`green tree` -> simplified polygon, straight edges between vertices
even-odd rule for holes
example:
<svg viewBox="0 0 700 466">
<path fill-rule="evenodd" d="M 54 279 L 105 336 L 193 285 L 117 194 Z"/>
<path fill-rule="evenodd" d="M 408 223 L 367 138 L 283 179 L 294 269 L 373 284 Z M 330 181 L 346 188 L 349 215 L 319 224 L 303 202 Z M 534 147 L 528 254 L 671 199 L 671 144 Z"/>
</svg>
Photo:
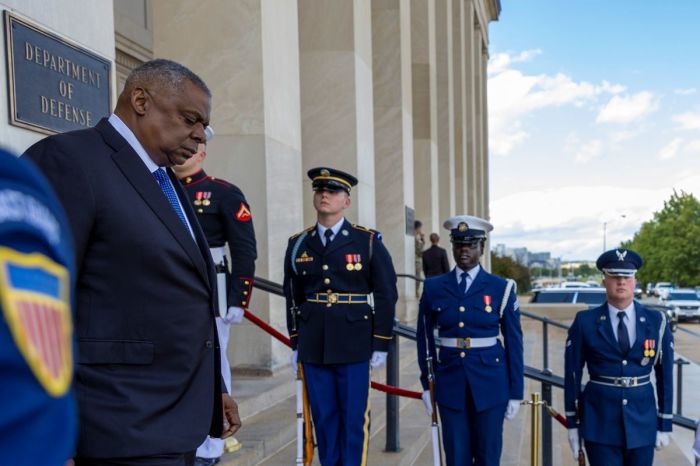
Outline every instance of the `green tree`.
<svg viewBox="0 0 700 466">
<path fill-rule="evenodd" d="M 666 281 L 670 281 L 679 286 L 695 286 L 700 284 L 700 202 L 692 195 L 682 191 L 678 193 L 674 191 L 670 199 L 664 202 L 664 206 L 661 211 L 654 213 L 652 220 L 645 222 L 631 240 L 622 244 L 623 247 L 633 249 L 641 255 L 646 264 L 638 271 L 637 278 L 640 283 Z"/>
<path fill-rule="evenodd" d="M 520 264 L 509 257 L 501 257 L 491 252 L 491 263 L 492 273 L 500 276 L 504 278 L 511 278 L 516 281 L 518 292 L 523 293 L 529 291 L 531 287 L 530 271 L 527 267 Z"/>
</svg>

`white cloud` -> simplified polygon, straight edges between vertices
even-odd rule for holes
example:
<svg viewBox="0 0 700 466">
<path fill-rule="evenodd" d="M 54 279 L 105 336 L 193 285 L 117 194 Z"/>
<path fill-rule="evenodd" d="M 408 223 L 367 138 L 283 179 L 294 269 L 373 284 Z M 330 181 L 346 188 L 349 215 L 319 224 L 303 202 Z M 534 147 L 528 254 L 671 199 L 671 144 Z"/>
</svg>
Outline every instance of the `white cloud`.
<svg viewBox="0 0 700 466">
<path fill-rule="evenodd" d="M 529 49 L 521 52 L 515 56 L 509 53 L 497 53 L 491 57 L 488 63 L 488 74 L 495 74 L 503 71 L 508 68 L 512 63 L 520 63 L 529 61 L 542 53 L 542 49 Z"/>
<path fill-rule="evenodd" d="M 695 88 L 677 88 L 679 89 L 674 89 L 674 94 L 681 95 L 693 95 L 697 93 L 697 89 Z"/>
<path fill-rule="evenodd" d="M 539 252 L 549 251 L 554 256 L 569 260 L 578 259 L 594 260 L 603 249 L 603 223 L 605 223 L 606 247 L 611 248 L 623 241 L 631 239 L 643 222 L 651 220 L 654 212 L 663 208 L 663 202 L 669 198 L 674 188 L 698 195 L 700 188 L 700 174 L 682 179 L 669 188 L 657 189 L 627 188 L 612 186 L 576 186 L 514 193 L 491 202 L 491 221 L 495 226 L 491 244 L 503 243 L 510 247 L 527 247 L 530 251 Z"/>
<path fill-rule="evenodd" d="M 681 148 L 683 142 L 683 138 L 675 138 L 666 145 L 662 147 L 658 154 L 658 158 L 662 160 L 666 160 L 668 159 L 675 158 L 678 154 Z"/>
<path fill-rule="evenodd" d="M 686 130 L 695 130 L 700 129 L 700 112 L 694 112 L 691 111 L 673 116 L 671 119 L 679 125 L 679 129 Z"/>
<path fill-rule="evenodd" d="M 511 68 L 512 64 L 530 60 L 543 52 L 537 49 L 523 52 L 517 55 L 502 53 L 494 55 L 489 63 L 488 97 L 489 105 L 489 150 L 496 155 L 507 155 L 528 138 L 529 134 L 523 120 L 528 115 L 541 109 L 568 106 L 580 107 L 594 103 L 599 95 L 604 94 L 616 95 L 625 91 L 625 86 L 604 81 L 597 85 L 584 81 L 576 81 L 566 74 L 560 73 L 553 75 L 528 75 L 518 70 Z"/>
<path fill-rule="evenodd" d="M 650 91 L 643 91 L 638 93 L 626 96 L 614 95 L 606 105 L 601 110 L 596 119 L 596 123 L 629 123 L 640 119 L 652 113 L 658 109 L 658 101 Z"/>
<path fill-rule="evenodd" d="M 602 144 L 601 140 L 596 139 L 588 142 L 581 146 L 575 156 L 576 162 L 584 164 L 600 156 L 602 152 Z"/>
</svg>

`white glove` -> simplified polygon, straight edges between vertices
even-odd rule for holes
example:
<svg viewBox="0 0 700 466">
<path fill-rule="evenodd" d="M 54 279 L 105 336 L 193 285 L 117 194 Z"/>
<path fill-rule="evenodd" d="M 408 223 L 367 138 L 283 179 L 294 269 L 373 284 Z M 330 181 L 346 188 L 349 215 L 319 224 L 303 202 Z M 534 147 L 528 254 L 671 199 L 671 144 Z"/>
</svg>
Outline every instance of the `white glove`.
<svg viewBox="0 0 700 466">
<path fill-rule="evenodd" d="M 573 453 L 574 460 L 578 460 L 580 448 L 578 428 L 568 429 L 568 439 L 570 447 Z"/>
<path fill-rule="evenodd" d="M 520 408 L 520 400 L 509 400 L 506 410 L 505 415 L 505 419 L 507 420 L 511 420 L 515 418 Z"/>
<path fill-rule="evenodd" d="M 293 350 L 290 359 L 290 361 L 292 372 L 295 379 L 297 376 L 297 368 L 298 352 L 297 350 Z"/>
<path fill-rule="evenodd" d="M 232 306 L 228 308 L 226 316 L 221 319 L 228 324 L 240 324 L 244 316 L 244 311 L 241 307 Z"/>
<path fill-rule="evenodd" d="M 379 351 L 374 351 L 372 354 L 370 361 L 370 366 L 374 369 L 375 369 L 383 365 L 386 361 L 388 353 L 387 352 Z"/>
<path fill-rule="evenodd" d="M 656 450 L 660 450 L 663 448 L 668 446 L 670 442 L 670 438 L 668 432 L 665 432 L 657 431 L 656 439 L 655 444 Z"/>
<path fill-rule="evenodd" d="M 424 404 L 428 416 L 432 416 L 433 412 L 431 399 L 429 390 L 425 390 L 422 394 L 422 400 Z"/>
</svg>

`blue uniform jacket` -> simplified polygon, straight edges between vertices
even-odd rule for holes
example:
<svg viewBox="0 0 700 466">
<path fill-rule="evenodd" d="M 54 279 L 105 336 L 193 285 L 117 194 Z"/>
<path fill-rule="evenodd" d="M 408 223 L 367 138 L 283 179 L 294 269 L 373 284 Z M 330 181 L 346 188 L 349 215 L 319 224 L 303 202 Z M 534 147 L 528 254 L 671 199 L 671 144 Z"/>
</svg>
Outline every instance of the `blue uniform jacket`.
<svg viewBox="0 0 700 466">
<path fill-rule="evenodd" d="M 375 231 L 351 224 L 346 219 L 337 235 L 325 250 L 314 226 L 290 238 L 285 258 L 284 288 L 287 301 L 287 325 L 293 349 L 299 350 L 299 361 L 317 364 L 333 364 L 366 361 L 370 359 L 372 351 L 386 351 L 393 334 L 393 325 L 397 298 L 396 275 L 390 255 L 381 241 L 381 235 Z M 374 308 L 368 304 L 326 303 L 306 302 L 312 293 L 334 293 L 373 294 Z"/>
<path fill-rule="evenodd" d="M 77 418 L 72 386 L 74 344 L 72 329 L 74 274 L 72 238 L 65 215 L 48 184 L 31 163 L 0 151 L 0 464 L 62 466 L 74 453 L 77 431 Z"/>
<path fill-rule="evenodd" d="M 427 378 L 426 351 L 432 356 L 434 363 L 436 400 L 438 404 L 457 410 L 465 409 L 465 385 L 469 384 L 476 409 L 481 411 L 506 402 L 510 399 L 523 399 L 524 386 L 523 344 L 519 310 L 515 291 L 510 293 L 503 314 L 498 317 L 507 282 L 498 276 L 492 275 L 481 269 L 465 295 L 460 292 L 454 270 L 426 280 L 420 303 L 417 330 L 418 361 L 421 371 L 421 382 L 425 390 L 428 386 Z M 500 342 L 493 347 L 467 349 L 441 348 L 438 356 L 436 352 L 434 333 L 436 327 L 440 337 L 455 338 L 474 338 L 497 337 L 500 332 L 503 336 L 505 347 Z M 492 311 L 487 311 L 488 302 Z"/>
<path fill-rule="evenodd" d="M 636 338 L 627 355 L 622 353 L 614 336 L 607 303 L 597 308 L 578 312 L 568 334 L 565 353 L 565 407 L 569 429 L 576 426 L 576 402 L 580 413 L 580 435 L 583 439 L 607 445 L 624 446 L 628 449 L 654 445 L 657 431 L 671 431 L 673 387 L 672 373 L 673 367 L 673 338 L 664 314 L 658 311 L 650 310 L 635 301 L 636 321 Z M 629 377 L 649 375 L 654 368 L 658 401 L 658 412 L 652 384 L 629 388 L 609 386 L 588 382 L 582 392 L 581 385 L 583 366 L 587 365 L 590 376 Z M 653 340 L 654 356 L 645 356 L 644 340 Z"/>
</svg>

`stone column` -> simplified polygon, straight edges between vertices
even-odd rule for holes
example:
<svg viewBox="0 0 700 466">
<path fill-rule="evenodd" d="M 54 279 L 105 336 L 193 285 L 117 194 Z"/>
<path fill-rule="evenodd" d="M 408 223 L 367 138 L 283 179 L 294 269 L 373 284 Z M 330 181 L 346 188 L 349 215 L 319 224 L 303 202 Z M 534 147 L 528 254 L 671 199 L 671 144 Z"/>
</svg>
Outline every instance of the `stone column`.
<svg viewBox="0 0 700 466">
<path fill-rule="evenodd" d="M 465 0 L 464 4 L 465 8 L 464 17 L 465 30 L 463 35 L 464 47 L 464 58 L 465 70 L 464 74 L 465 84 L 464 102 L 465 108 L 464 130 L 465 134 L 466 206 L 466 213 L 476 215 L 477 209 L 478 186 L 477 179 L 478 172 L 477 168 L 476 119 L 476 100 L 478 93 L 476 87 L 476 66 L 474 50 L 474 42 L 476 38 L 475 29 L 475 14 L 473 0 Z"/>
<path fill-rule="evenodd" d="M 303 171 L 303 189 L 306 225 L 314 224 L 316 217 L 312 204 L 312 192 L 305 171 L 315 166 L 329 165 L 357 176 L 360 184 L 352 190 L 352 204 L 347 213 L 348 220 L 369 227 L 375 227 L 375 187 L 373 94 L 372 83 L 372 49 L 371 0 L 299 0 L 299 29 Z"/>
<path fill-rule="evenodd" d="M 376 198 L 377 228 L 382 232 L 385 244 L 390 252 L 397 273 L 414 274 L 414 236 L 407 234 L 406 207 L 413 207 L 413 150 L 411 60 L 411 23 L 410 0 L 373 0 L 372 5 L 372 37 L 374 116 L 375 174 L 380 182 L 376 184 Z M 409 279 L 398 278 L 399 302 L 397 309 L 397 318 L 406 319 L 402 312 L 410 302 L 411 311 L 416 309 L 415 282 Z"/>
<path fill-rule="evenodd" d="M 466 106 L 464 101 L 465 85 L 464 77 L 465 65 L 464 61 L 465 55 L 463 35 L 464 31 L 464 0 L 457 0 L 452 2 L 452 82 L 453 93 L 452 102 L 453 116 L 452 120 L 453 130 L 453 139 L 455 198 L 455 213 L 460 214 L 466 213 L 466 163 L 464 139 L 464 124 L 465 116 L 463 112 Z"/>
<path fill-rule="evenodd" d="M 437 95 L 435 9 L 435 2 L 426 0 L 411 0 L 411 34 L 413 119 L 414 181 L 415 217 L 423 222 L 425 232 L 440 232 L 441 226 L 439 203 L 438 154 L 437 139 Z"/>
<path fill-rule="evenodd" d="M 154 55 L 169 57 L 186 65 L 201 76 L 209 85 L 213 95 L 211 123 L 217 134 L 209 146 L 205 168 L 210 174 L 228 180 L 241 188 L 250 204 L 255 225 L 258 248 L 256 275 L 281 283 L 283 276 L 283 259 L 288 237 L 302 228 L 301 157 L 301 140 L 299 86 L 298 26 L 296 1 L 278 2 L 274 0 L 244 0 L 240 1 L 212 0 L 206 7 L 217 14 L 203 14 L 202 5 L 196 2 L 176 1 L 153 1 Z M 266 373 L 288 363 L 288 350 L 259 329 L 246 321 L 241 326 L 233 326 L 229 345 L 229 356 L 233 368 Z M 286 334 L 284 299 L 259 291 L 253 291 L 251 310 Z M 217 31 L 216 41 L 208 34 L 196 34 L 200 31 Z"/>
<path fill-rule="evenodd" d="M 455 214 L 455 182 L 454 175 L 455 171 L 454 152 L 453 90 L 452 59 L 452 0 L 435 1 L 436 58 L 437 78 L 437 131 L 439 191 L 439 217 L 441 222 Z"/>
<path fill-rule="evenodd" d="M 474 87 L 475 91 L 474 96 L 474 104 L 475 146 L 474 160 L 475 170 L 475 187 L 476 199 L 474 215 L 481 217 L 483 216 L 483 205 L 484 201 L 483 190 L 484 172 L 483 159 L 484 135 L 483 131 L 484 127 L 484 100 L 483 96 L 485 83 L 483 77 L 481 54 L 482 44 L 482 35 L 480 26 L 477 22 L 474 29 L 473 38 Z"/>
</svg>

